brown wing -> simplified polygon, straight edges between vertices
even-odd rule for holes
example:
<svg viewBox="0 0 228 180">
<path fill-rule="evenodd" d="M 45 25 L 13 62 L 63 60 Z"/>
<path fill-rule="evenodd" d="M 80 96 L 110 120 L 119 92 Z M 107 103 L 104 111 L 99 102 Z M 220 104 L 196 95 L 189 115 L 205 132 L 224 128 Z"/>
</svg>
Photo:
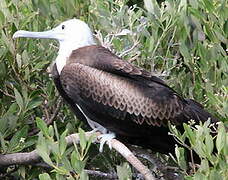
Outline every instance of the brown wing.
<svg viewBox="0 0 228 180">
<path fill-rule="evenodd" d="M 145 70 L 130 63 L 121 59 L 107 49 L 101 46 L 94 45 L 92 46 L 88 46 L 74 50 L 69 58 L 68 64 L 69 63 L 78 63 L 98 69 L 115 74 L 133 79 L 139 80 L 149 84 L 151 81 L 156 82 L 168 87 L 164 82 L 164 81 L 158 78 Z"/>
<path fill-rule="evenodd" d="M 177 117 L 183 112 L 184 104 L 182 100 L 172 90 L 161 84 L 151 81 L 149 86 L 134 79 L 114 74 L 78 63 L 72 63 L 65 66 L 61 74 L 61 81 L 64 89 L 70 98 L 71 98 L 77 103 L 82 100 L 88 102 L 83 102 L 84 104 L 92 103 L 94 107 L 93 112 L 101 113 L 101 109 L 103 108 L 103 114 L 106 114 L 115 118 L 125 120 L 127 115 L 130 115 L 130 120 L 140 124 L 147 123 L 145 124 L 157 126 L 166 125 L 168 120 L 172 121 L 176 124 Z M 121 65 L 123 71 L 124 68 L 125 73 L 133 72 L 130 67 Z M 139 74 L 140 70 L 136 73 Z"/>
</svg>

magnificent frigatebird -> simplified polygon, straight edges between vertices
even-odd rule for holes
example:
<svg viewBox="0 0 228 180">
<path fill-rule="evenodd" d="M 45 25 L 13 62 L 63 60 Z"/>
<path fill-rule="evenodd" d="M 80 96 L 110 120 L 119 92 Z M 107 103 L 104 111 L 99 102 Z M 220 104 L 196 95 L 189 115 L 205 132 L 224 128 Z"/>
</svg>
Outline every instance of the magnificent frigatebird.
<svg viewBox="0 0 228 180">
<path fill-rule="evenodd" d="M 172 136 L 168 135 L 169 130 L 168 123 L 174 124 L 180 129 L 182 129 L 182 124 L 186 123 L 190 120 L 195 120 L 196 123 L 203 122 L 210 118 L 213 123 L 217 121 L 213 116 L 203 109 L 202 105 L 195 101 L 190 99 L 185 99 L 171 88 L 162 80 L 155 76 L 151 73 L 124 60 L 115 55 L 107 49 L 96 44 L 93 38 L 92 32 L 86 23 L 77 19 L 72 19 L 62 23 L 52 30 L 41 32 L 17 31 L 12 38 L 26 37 L 35 38 L 45 38 L 58 40 L 60 45 L 58 54 L 53 67 L 52 73 L 55 84 L 60 94 L 69 105 L 78 118 L 87 122 L 94 130 L 95 128 L 105 133 L 112 132 L 111 138 L 116 137 L 126 142 L 143 146 L 159 152 L 166 153 L 173 152 L 176 143 Z"/>
</svg>

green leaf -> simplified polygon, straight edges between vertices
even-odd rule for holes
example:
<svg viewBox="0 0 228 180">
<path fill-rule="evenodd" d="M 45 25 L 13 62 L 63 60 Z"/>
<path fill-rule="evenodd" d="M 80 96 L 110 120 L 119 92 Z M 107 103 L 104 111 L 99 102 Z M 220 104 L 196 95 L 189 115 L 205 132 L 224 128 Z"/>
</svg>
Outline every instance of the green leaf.
<svg viewBox="0 0 228 180">
<path fill-rule="evenodd" d="M 122 166 L 117 166 L 117 171 L 118 179 L 121 180 L 128 180 L 132 179 L 132 174 L 131 169 L 128 163 L 124 162 Z"/>
<path fill-rule="evenodd" d="M 3 13 L 2 12 L 1 10 L 0 12 L 0 27 L 2 27 L 5 22 L 5 17 Z"/>
<path fill-rule="evenodd" d="M 37 154 L 38 152 L 39 156 L 41 156 L 44 161 L 48 164 L 53 167 L 54 165 L 50 157 L 49 156 L 49 151 L 47 143 L 45 140 L 45 139 L 41 133 L 39 134 L 38 143 L 36 148 L 37 150 Z"/>
<path fill-rule="evenodd" d="M 55 135 L 57 139 L 58 142 L 60 140 L 58 130 L 56 123 L 56 121 L 54 121 L 54 125 Z"/>
<path fill-rule="evenodd" d="M 12 152 L 16 152 L 21 150 L 22 148 L 23 150 L 23 146 L 20 146 L 20 143 L 24 141 L 23 139 L 25 139 L 27 135 L 28 130 L 28 126 L 24 126 L 21 130 L 17 131 L 10 141 L 9 143 L 9 147 L 8 151 Z"/>
<path fill-rule="evenodd" d="M 21 165 L 23 166 L 19 166 L 18 173 L 23 179 L 25 179 L 26 173 L 25 166 Z"/>
<path fill-rule="evenodd" d="M 59 141 L 55 142 L 51 142 L 48 147 L 50 148 L 50 150 L 54 156 L 54 158 L 57 162 L 62 159 L 61 158 L 59 147 Z"/>
<path fill-rule="evenodd" d="M 91 144 L 93 141 L 94 139 L 95 141 L 96 137 L 95 133 L 92 135 L 91 135 L 87 141 L 87 148 L 86 146 L 85 154 L 87 154 Z"/>
<path fill-rule="evenodd" d="M 199 170 L 201 171 L 199 172 L 208 172 L 209 170 L 209 164 L 207 160 L 203 159 L 201 162 Z"/>
<path fill-rule="evenodd" d="M 54 136 L 54 130 L 52 125 L 51 124 L 48 128 L 48 132 L 49 136 L 53 138 Z"/>
<path fill-rule="evenodd" d="M 66 180 L 66 178 L 65 179 L 64 175 L 56 173 L 56 180 Z M 70 176 L 69 180 L 74 180 L 76 179 L 72 179 Z M 67 179 L 68 180 L 68 177 Z"/>
<path fill-rule="evenodd" d="M 80 147 L 84 150 L 86 148 L 87 142 L 86 138 L 85 133 L 80 127 L 79 129 L 79 133 L 80 143 Z"/>
<path fill-rule="evenodd" d="M 221 176 L 219 172 L 215 169 L 213 169 L 210 174 L 209 179 L 210 180 L 224 180 L 224 177 Z"/>
<path fill-rule="evenodd" d="M 60 142 L 59 147 L 60 151 L 60 155 L 63 155 L 66 149 L 67 145 L 66 139 L 65 138 L 67 134 L 68 130 L 66 129 L 62 134 L 60 137 L 60 139 L 59 144 Z"/>
<path fill-rule="evenodd" d="M 4 116 L 0 118 L 0 133 L 4 134 L 5 132 L 8 128 L 8 117 L 9 116 L 5 115 Z"/>
<path fill-rule="evenodd" d="M 50 174 L 44 173 L 39 175 L 39 180 L 52 180 L 50 176 L 48 175 Z"/>
<path fill-rule="evenodd" d="M 7 69 L 5 63 L 0 61 L 0 70 L 1 68 L 0 75 L 0 80 L 3 79 L 1 80 L 5 80 L 7 73 Z M 0 57 L 1 57 L 1 56 L 0 55 Z"/>
<path fill-rule="evenodd" d="M 50 61 L 41 61 L 43 62 L 39 62 L 35 65 L 34 69 L 37 71 L 39 71 L 43 70 L 44 66 L 50 63 L 48 62 Z"/>
<path fill-rule="evenodd" d="M 213 1 L 209 0 L 203 0 L 204 3 L 206 8 L 210 13 L 213 12 L 214 8 L 213 3 Z"/>
<path fill-rule="evenodd" d="M 189 50 L 185 44 L 185 43 L 183 40 L 180 44 L 179 48 L 180 52 L 184 57 L 185 62 L 190 62 L 188 61 L 192 58 L 191 57 L 189 53 Z"/>
<path fill-rule="evenodd" d="M 208 153 L 208 158 L 212 157 L 211 156 L 212 150 L 213 152 L 214 145 L 212 136 L 210 134 L 206 134 L 205 140 L 207 155 Z"/>
<path fill-rule="evenodd" d="M 89 180 L 89 178 L 88 174 L 84 171 L 82 171 L 80 175 L 80 180 Z"/>
<path fill-rule="evenodd" d="M 30 110 L 35 108 L 41 105 L 43 101 L 42 98 L 38 97 L 35 98 L 34 97 L 31 101 L 30 100 L 27 106 L 27 109 Z"/>
<path fill-rule="evenodd" d="M 192 130 L 189 126 L 190 125 L 188 125 L 184 123 L 183 126 L 185 131 L 186 131 L 188 139 L 189 137 L 190 143 L 194 146 L 195 145 L 196 137 Z"/>
<path fill-rule="evenodd" d="M 221 151 L 225 146 L 226 144 L 226 132 L 224 127 L 222 123 L 220 123 L 218 127 L 218 134 L 216 140 L 216 146 L 219 154 Z"/>
<path fill-rule="evenodd" d="M 180 168 L 181 166 L 181 169 L 186 170 L 187 168 L 187 166 L 185 158 L 185 149 L 181 147 L 175 147 L 175 154 L 177 158 L 177 161 Z"/>
<path fill-rule="evenodd" d="M 203 173 L 197 172 L 194 174 L 194 180 L 207 180 L 207 178 Z"/>
<path fill-rule="evenodd" d="M 205 151 L 205 144 L 203 143 L 204 142 L 199 139 L 197 139 L 196 144 L 194 147 L 194 149 L 196 152 L 200 157 L 206 158 Z"/>
<path fill-rule="evenodd" d="M 149 12 L 159 17 L 160 15 L 160 10 L 156 0 L 144 0 L 144 4 L 148 12 Z"/>
<path fill-rule="evenodd" d="M 0 142 L 1 146 L 0 146 L 3 151 L 3 155 L 7 150 L 6 144 L 3 136 L 0 131 Z"/>
<path fill-rule="evenodd" d="M 71 154 L 71 159 L 70 157 L 72 167 L 75 169 L 76 169 L 76 165 L 78 160 L 78 156 L 77 156 L 75 151 L 74 150 Z"/>
<path fill-rule="evenodd" d="M 14 87 L 14 92 L 16 100 L 17 103 L 20 108 L 20 110 L 22 110 L 24 105 L 23 99 L 21 95 L 17 89 L 15 88 Z"/>
<path fill-rule="evenodd" d="M 81 174 L 83 170 L 85 167 L 85 162 L 84 162 L 80 160 L 79 159 L 79 154 L 78 156 L 74 150 L 71 155 L 71 164 L 74 170 L 79 174 Z"/>
<path fill-rule="evenodd" d="M 38 117 L 36 117 L 36 122 L 37 126 L 46 137 L 49 137 L 48 129 L 46 124 L 43 120 Z"/>
<path fill-rule="evenodd" d="M 69 171 L 72 171 L 73 170 L 70 162 L 68 158 L 68 156 L 65 156 L 61 159 L 61 163 L 63 163 L 65 168 Z"/>
<path fill-rule="evenodd" d="M 16 53 L 16 58 L 17 64 L 19 69 L 21 69 L 22 63 L 21 55 L 17 54 Z"/>
</svg>

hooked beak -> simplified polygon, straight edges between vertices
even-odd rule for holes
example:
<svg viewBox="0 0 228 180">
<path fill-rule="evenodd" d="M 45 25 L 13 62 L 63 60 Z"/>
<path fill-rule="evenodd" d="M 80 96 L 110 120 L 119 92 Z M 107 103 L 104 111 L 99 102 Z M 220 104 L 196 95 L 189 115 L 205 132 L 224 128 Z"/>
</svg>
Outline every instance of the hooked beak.
<svg viewBox="0 0 228 180">
<path fill-rule="evenodd" d="M 51 39 L 61 40 L 60 39 L 60 35 L 62 35 L 58 33 L 53 29 L 51 30 L 50 30 L 42 32 L 35 32 L 20 30 L 15 32 L 13 36 L 13 40 L 14 39 L 21 37 L 36 38 Z"/>
</svg>

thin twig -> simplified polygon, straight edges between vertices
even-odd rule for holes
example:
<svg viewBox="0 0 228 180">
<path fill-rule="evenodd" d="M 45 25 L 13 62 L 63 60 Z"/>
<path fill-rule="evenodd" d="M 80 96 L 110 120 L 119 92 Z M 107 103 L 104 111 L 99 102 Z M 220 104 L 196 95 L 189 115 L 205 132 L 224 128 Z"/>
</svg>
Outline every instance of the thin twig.
<svg viewBox="0 0 228 180">
<path fill-rule="evenodd" d="M 136 55 L 129 59 L 128 62 L 132 63 L 136 60 L 137 60 L 141 53 L 139 52 L 137 53 L 136 54 Z"/>
<path fill-rule="evenodd" d="M 48 125 L 52 123 L 56 117 L 57 116 L 62 104 L 62 99 L 60 98 L 56 101 L 58 101 L 57 104 L 56 108 L 55 106 L 55 111 L 54 112 L 50 118 L 49 120 L 51 121 L 46 121 L 46 122 Z"/>
<path fill-rule="evenodd" d="M 191 148 L 190 151 L 190 156 L 193 169 L 194 175 L 196 173 L 196 169 L 193 156 L 193 152 Z"/>
<path fill-rule="evenodd" d="M 1 91 L 4 95 L 12 98 L 14 99 L 16 98 L 12 95 L 6 92 L 1 89 L 0 88 L 0 93 Z"/>
<path fill-rule="evenodd" d="M 92 170 L 85 170 L 86 173 L 94 177 L 99 177 L 103 179 L 103 178 L 112 179 L 118 179 L 118 177 L 116 173 L 105 173 L 100 171 Z M 132 176 L 133 178 L 137 178 L 137 180 L 144 179 L 142 175 L 143 174 L 133 173 Z"/>
<path fill-rule="evenodd" d="M 50 118 L 48 110 L 46 106 L 46 104 L 45 104 L 43 105 L 42 106 L 42 107 L 44 111 L 46 117 L 44 121 L 46 122 L 47 125 L 49 121 L 50 123 Z"/>
<path fill-rule="evenodd" d="M 119 55 L 119 57 L 121 57 L 125 55 L 134 49 L 139 43 L 140 42 L 135 42 L 137 43 L 134 43 L 132 47 L 126 50 Z"/>
<path fill-rule="evenodd" d="M 86 173 L 94 177 L 101 177 L 99 178 L 103 177 L 102 178 L 114 179 L 118 179 L 118 177 L 116 173 L 105 173 L 100 171 L 92 170 L 85 170 Z"/>
</svg>

